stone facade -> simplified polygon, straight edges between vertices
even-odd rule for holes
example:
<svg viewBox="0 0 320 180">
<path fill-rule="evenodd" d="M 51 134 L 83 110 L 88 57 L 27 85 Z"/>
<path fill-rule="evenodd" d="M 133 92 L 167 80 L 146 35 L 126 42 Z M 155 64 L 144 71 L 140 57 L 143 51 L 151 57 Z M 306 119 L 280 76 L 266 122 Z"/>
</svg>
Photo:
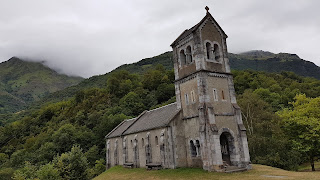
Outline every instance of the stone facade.
<svg viewBox="0 0 320 180">
<path fill-rule="evenodd" d="M 195 26 L 183 32 L 171 45 L 173 49 L 173 58 L 175 74 L 176 103 L 171 104 L 154 110 L 144 112 L 136 118 L 124 121 L 106 136 L 107 162 L 107 168 L 117 165 L 129 164 L 135 167 L 144 167 L 157 164 L 164 168 L 189 167 L 200 167 L 209 171 L 225 171 L 226 167 L 234 167 L 247 169 L 251 168 L 246 132 L 242 120 L 240 108 L 237 104 L 232 76 L 229 65 L 226 40 L 227 36 L 208 11 L 206 16 Z"/>
</svg>

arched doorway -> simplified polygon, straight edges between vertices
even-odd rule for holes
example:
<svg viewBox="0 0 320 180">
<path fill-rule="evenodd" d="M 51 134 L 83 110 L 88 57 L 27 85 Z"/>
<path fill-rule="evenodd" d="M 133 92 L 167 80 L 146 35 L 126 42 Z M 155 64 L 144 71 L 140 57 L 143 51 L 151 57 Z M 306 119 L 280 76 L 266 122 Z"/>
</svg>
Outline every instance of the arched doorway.
<svg viewBox="0 0 320 180">
<path fill-rule="evenodd" d="M 226 132 L 223 132 L 220 137 L 220 141 L 221 149 L 222 159 L 224 163 L 226 163 L 231 166 L 232 164 L 231 162 L 232 150 L 234 146 L 233 143 L 233 139 L 230 133 Z"/>
</svg>

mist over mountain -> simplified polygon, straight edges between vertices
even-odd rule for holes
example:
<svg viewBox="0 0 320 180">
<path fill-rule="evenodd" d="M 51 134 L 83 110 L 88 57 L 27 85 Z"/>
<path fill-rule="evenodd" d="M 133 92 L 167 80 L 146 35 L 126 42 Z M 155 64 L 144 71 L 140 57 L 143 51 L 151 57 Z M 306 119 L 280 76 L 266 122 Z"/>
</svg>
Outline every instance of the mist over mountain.
<svg viewBox="0 0 320 180">
<path fill-rule="evenodd" d="M 134 63 L 122 65 L 110 72 L 102 75 L 93 76 L 87 79 L 60 74 L 44 65 L 46 62 L 42 60 L 41 62 L 34 62 L 30 59 L 24 60 L 14 57 L 0 64 L 0 113 L 9 112 L 16 112 L 32 102 L 42 100 L 38 103 L 52 101 L 56 102 L 74 96 L 75 93 L 81 90 L 94 87 L 101 88 L 106 87 L 107 80 L 110 74 L 122 70 L 140 74 L 160 63 L 167 70 L 173 69 L 172 56 L 172 52 L 170 51 L 150 58 L 146 58 Z M 320 79 L 320 68 L 313 63 L 302 59 L 297 54 L 283 53 L 275 54 L 271 52 L 259 50 L 254 50 L 237 54 L 229 53 L 229 57 L 230 65 L 232 70 L 250 70 L 270 72 L 275 72 L 291 71 L 298 75 Z"/>
<path fill-rule="evenodd" d="M 12 57 L 7 61 L 0 63 L 0 113 L 9 112 L 15 112 L 20 110 L 27 105 L 35 101 L 39 100 L 43 97 L 49 94 L 66 88 L 67 87 L 77 84 L 84 79 L 80 77 L 74 77 L 60 74 L 44 65 L 43 62 L 36 62 L 26 61 L 16 57 Z"/>
</svg>

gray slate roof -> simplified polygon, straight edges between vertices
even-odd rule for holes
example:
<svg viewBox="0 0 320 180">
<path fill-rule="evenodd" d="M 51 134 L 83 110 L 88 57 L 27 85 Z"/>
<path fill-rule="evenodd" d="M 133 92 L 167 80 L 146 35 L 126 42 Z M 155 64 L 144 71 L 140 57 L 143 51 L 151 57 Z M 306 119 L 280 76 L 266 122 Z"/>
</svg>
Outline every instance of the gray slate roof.
<svg viewBox="0 0 320 180">
<path fill-rule="evenodd" d="M 227 36 L 223 30 L 220 26 L 215 20 L 209 12 L 208 12 L 204 18 L 198 23 L 191 28 L 189 29 L 187 29 L 179 36 L 178 37 L 171 45 L 172 47 L 176 45 L 175 44 L 185 38 L 198 29 L 201 25 L 207 18 L 211 18 L 218 27 L 226 37 L 227 37 Z"/>
<path fill-rule="evenodd" d="M 178 114 L 180 110 L 177 109 L 177 105 L 176 103 L 172 103 L 172 104 L 167 105 L 153 110 L 147 111 L 143 113 L 139 116 L 136 118 L 124 121 L 120 124 L 112 131 L 105 137 L 107 138 L 118 137 L 118 136 L 131 134 L 148 130 L 164 127 L 166 127 L 174 117 Z"/>
<path fill-rule="evenodd" d="M 109 138 L 121 136 L 124 131 L 136 120 L 136 118 L 132 118 L 132 119 L 125 120 L 122 122 L 109 133 L 106 137 Z"/>
</svg>

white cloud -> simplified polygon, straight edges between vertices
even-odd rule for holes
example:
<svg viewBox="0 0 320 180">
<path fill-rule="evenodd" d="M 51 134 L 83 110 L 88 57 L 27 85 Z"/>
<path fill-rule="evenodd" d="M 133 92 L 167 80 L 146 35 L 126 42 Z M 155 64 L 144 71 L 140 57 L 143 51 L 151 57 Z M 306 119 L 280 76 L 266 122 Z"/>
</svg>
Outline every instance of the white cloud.
<svg viewBox="0 0 320 180">
<path fill-rule="evenodd" d="M 169 50 L 171 42 L 184 30 L 191 27 L 201 20 L 205 14 L 204 6 L 208 5 L 212 14 L 229 36 L 228 41 L 229 52 L 238 52 L 256 49 L 268 50 L 276 53 L 281 52 L 297 53 L 300 57 L 320 65 L 320 53 L 318 49 L 320 45 L 320 13 L 317 9 L 320 5 L 320 0 L 227 0 L 223 1 L 213 0 L 192 0 L 188 1 L 178 0 L 173 1 L 169 0 L 157 1 L 140 0 L 130 1 L 120 0 L 116 1 L 106 0 L 59 0 L 55 1 L 45 0 L 11 0 L 9 1 L 0 1 L 0 61 L 4 61 L 13 56 L 20 56 L 38 60 L 46 60 L 49 66 L 58 69 L 63 73 L 79 75 L 86 77 L 98 74 L 104 74 L 122 64 L 135 62 L 143 58 L 154 56 Z"/>
</svg>

